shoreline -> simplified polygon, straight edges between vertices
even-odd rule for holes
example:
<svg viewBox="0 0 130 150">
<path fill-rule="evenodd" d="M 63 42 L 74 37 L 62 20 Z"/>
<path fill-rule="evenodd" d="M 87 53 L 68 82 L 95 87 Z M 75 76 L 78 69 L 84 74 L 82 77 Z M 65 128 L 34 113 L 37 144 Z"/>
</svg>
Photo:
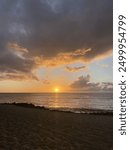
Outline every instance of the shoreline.
<svg viewBox="0 0 130 150">
<path fill-rule="evenodd" d="M 14 102 L 12 103 L 0 103 L 0 105 L 13 105 L 21 107 L 34 108 L 38 109 L 42 109 L 52 111 L 65 112 L 70 113 L 83 114 L 87 114 L 94 115 L 92 114 L 97 115 L 113 115 L 113 111 L 111 110 L 96 109 L 90 109 L 80 108 L 82 109 L 78 108 L 49 108 L 42 106 L 37 106 L 31 103 L 18 103 Z"/>
</svg>

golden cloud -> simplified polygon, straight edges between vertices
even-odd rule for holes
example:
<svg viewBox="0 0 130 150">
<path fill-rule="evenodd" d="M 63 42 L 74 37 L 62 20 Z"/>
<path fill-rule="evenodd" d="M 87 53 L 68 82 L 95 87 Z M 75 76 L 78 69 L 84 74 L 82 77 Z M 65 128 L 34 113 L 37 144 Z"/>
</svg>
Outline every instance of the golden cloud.
<svg viewBox="0 0 130 150">
<path fill-rule="evenodd" d="M 38 57 L 38 56 L 34 58 L 35 60 L 35 64 L 36 62 L 37 66 L 54 67 L 55 67 L 59 66 L 73 63 L 78 62 L 84 63 L 88 64 L 94 61 L 98 61 L 106 58 L 112 56 L 112 49 L 107 51 L 108 52 L 105 52 L 101 54 L 96 55 L 92 57 L 89 57 L 89 56 L 93 50 L 89 48 L 90 49 L 82 49 L 78 50 L 80 49 L 74 51 L 74 52 L 63 53 L 63 52 L 58 54 L 57 56 L 53 57 L 46 57 L 42 56 Z M 78 69 L 83 69 L 82 67 Z M 71 70 L 70 67 L 69 70 Z M 79 68 L 74 68 L 77 69 Z"/>
<path fill-rule="evenodd" d="M 86 66 L 82 66 L 76 67 L 66 66 L 66 68 L 65 68 L 67 71 L 74 72 L 81 70 L 86 68 Z"/>
</svg>

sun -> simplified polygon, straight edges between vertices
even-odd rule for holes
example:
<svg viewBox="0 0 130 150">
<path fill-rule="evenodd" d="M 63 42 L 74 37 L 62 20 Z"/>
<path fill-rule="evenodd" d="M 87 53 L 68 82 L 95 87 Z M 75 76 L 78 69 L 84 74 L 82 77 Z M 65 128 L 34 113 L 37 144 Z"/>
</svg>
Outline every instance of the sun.
<svg viewBox="0 0 130 150">
<path fill-rule="evenodd" d="M 56 93 L 58 93 L 60 91 L 59 88 L 55 88 L 54 91 Z"/>
</svg>

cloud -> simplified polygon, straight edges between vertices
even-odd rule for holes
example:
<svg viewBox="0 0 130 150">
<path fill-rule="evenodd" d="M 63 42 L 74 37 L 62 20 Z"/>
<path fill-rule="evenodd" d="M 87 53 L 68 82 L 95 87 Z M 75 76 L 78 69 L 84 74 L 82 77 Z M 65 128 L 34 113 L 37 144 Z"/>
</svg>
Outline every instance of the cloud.
<svg viewBox="0 0 130 150">
<path fill-rule="evenodd" d="M 90 75 L 85 76 L 87 77 L 81 76 L 75 81 L 71 84 L 71 87 L 76 88 L 82 88 L 87 87 L 87 83 L 89 83 L 90 79 Z"/>
<path fill-rule="evenodd" d="M 2 73 L 1 71 L 0 76 L 0 81 L 7 80 L 21 81 L 28 80 L 37 80 L 38 81 L 39 80 L 37 76 L 36 76 L 32 73 L 28 72 L 30 73 L 17 72 L 19 71 L 15 72 L 12 72 L 12 70 L 9 72 L 4 72 Z"/>
<path fill-rule="evenodd" d="M 25 56 L 24 55 L 28 53 L 28 50 L 26 48 L 22 47 L 16 43 L 8 43 L 8 45 L 7 46 L 10 51 L 17 56 L 23 59 L 25 59 Z"/>
<path fill-rule="evenodd" d="M 96 0 L 92 1 L 84 0 L 54 0 L 41 0 L 37 1 L 33 0 L 19 0 L 15 1 L 5 0 L 1 0 L 0 3 L 0 54 L 0 72 L 7 72 L 11 73 L 16 71 L 17 72 L 21 72 L 21 74 L 32 72 L 37 67 L 41 65 L 50 67 L 73 62 L 78 61 L 84 61 L 88 63 L 94 60 L 103 58 L 107 56 L 112 53 L 112 43 L 113 33 L 112 29 L 113 23 L 113 14 L 112 16 L 113 8 L 113 0 Z"/>
<path fill-rule="evenodd" d="M 72 89 L 77 89 L 83 91 L 81 90 L 92 91 L 112 91 L 113 87 L 113 84 L 110 82 L 106 82 L 98 83 L 100 82 L 94 83 L 96 82 L 91 82 L 91 76 L 89 74 L 86 76 L 80 76 L 77 80 L 73 82 L 70 86 Z"/>
<path fill-rule="evenodd" d="M 44 84 L 50 84 L 50 81 L 47 79 L 45 79 L 41 82 Z"/>
<path fill-rule="evenodd" d="M 24 8 L 23 6 L 24 14 L 21 16 L 24 21 L 20 21 L 26 31 L 28 28 L 27 35 L 23 40 L 21 44 L 24 44 L 24 46 L 31 50 L 31 55 L 42 55 L 46 57 L 52 57 L 56 56 L 61 52 L 63 53 L 76 51 L 78 49 L 87 49 L 91 48 L 94 50 L 88 55 L 84 55 L 85 59 L 91 58 L 91 59 L 99 55 L 103 54 L 112 48 L 112 1 L 105 0 L 99 1 L 95 0 L 94 2 L 84 0 L 82 1 L 79 0 L 75 2 L 75 0 L 57 1 L 57 5 L 52 3 L 51 0 L 49 4 L 45 1 L 39 2 L 32 1 L 23 1 Z M 52 9 L 55 8 L 55 12 L 54 9 Z"/>
<path fill-rule="evenodd" d="M 6 51 L 2 52 L 0 56 L 0 80 L 18 80 L 33 80 L 38 80 L 37 76 L 33 73 L 36 67 L 35 59 L 26 57 L 26 55 L 28 52 L 28 50 L 23 47 L 20 47 L 18 44 L 14 43 L 8 43 L 6 47 Z"/>
<path fill-rule="evenodd" d="M 61 65 L 68 64 L 73 62 L 84 61 L 83 59 L 82 61 L 83 56 L 87 53 L 91 51 L 91 49 L 85 49 L 79 50 L 79 49 L 72 52 L 63 52 L 65 53 L 60 52 L 56 55 L 58 56 L 50 57 L 45 57 L 43 56 L 39 57 L 35 57 L 35 61 L 38 66 L 54 67 Z M 89 60 L 88 61 L 89 63 Z"/>
<path fill-rule="evenodd" d="M 81 70 L 86 68 L 86 66 L 82 66 L 76 67 L 66 66 L 66 70 L 72 72 L 80 71 Z"/>
<path fill-rule="evenodd" d="M 110 82 L 102 82 L 102 90 L 108 91 L 106 90 L 112 91 L 113 89 L 113 84 Z"/>
</svg>

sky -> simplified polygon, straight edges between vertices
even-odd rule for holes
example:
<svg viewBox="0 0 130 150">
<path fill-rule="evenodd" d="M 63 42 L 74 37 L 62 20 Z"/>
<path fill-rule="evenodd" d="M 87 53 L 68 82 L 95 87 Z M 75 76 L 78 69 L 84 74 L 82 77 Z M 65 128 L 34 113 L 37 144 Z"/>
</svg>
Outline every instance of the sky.
<svg viewBox="0 0 130 150">
<path fill-rule="evenodd" d="M 112 91 L 112 69 L 113 33 L 113 4 L 112 0 L 40 0 L 0 0 L 0 92 L 78 92 L 99 91 L 107 92 Z"/>
</svg>

